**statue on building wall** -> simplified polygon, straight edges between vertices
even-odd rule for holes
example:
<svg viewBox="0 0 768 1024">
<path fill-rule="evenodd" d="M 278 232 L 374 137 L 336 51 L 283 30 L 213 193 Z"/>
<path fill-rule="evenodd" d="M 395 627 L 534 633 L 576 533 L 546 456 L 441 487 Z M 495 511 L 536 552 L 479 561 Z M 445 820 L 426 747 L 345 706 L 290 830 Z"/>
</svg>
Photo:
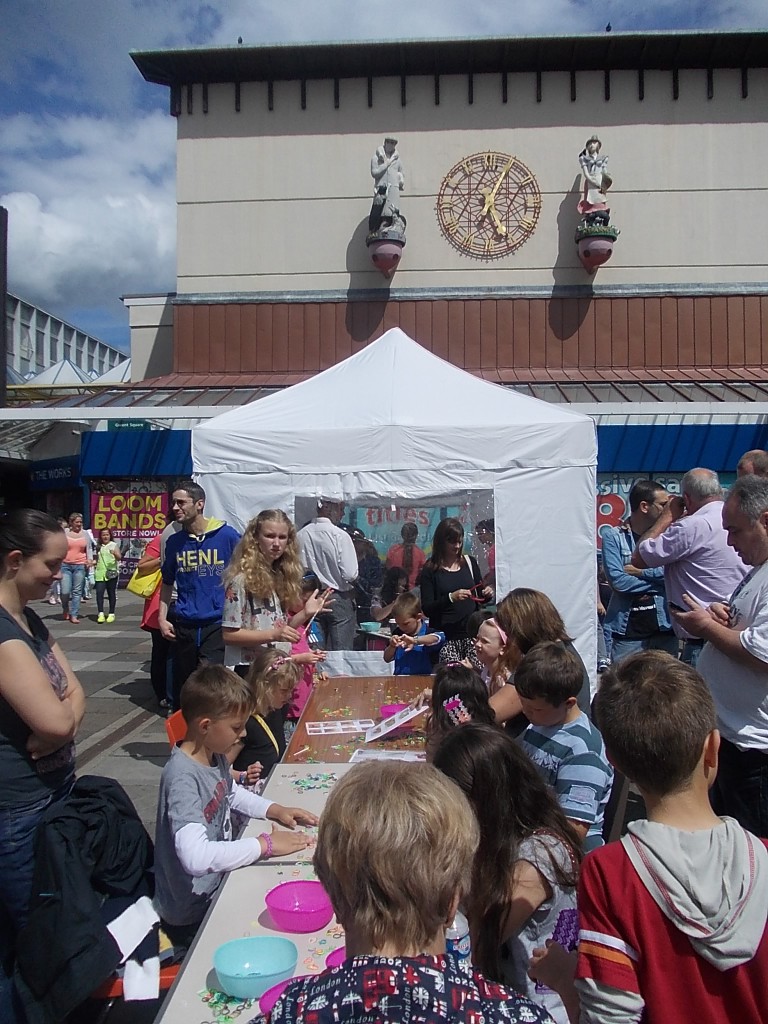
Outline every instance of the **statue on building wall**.
<svg viewBox="0 0 768 1024">
<path fill-rule="evenodd" d="M 404 170 L 397 147 L 398 139 L 388 136 L 376 150 L 371 160 L 370 171 L 374 181 L 374 197 L 369 216 L 366 241 L 373 264 L 388 277 L 394 272 L 400 259 L 405 242 L 406 221 L 400 211 L 399 204 L 405 181 Z"/>
<path fill-rule="evenodd" d="M 584 178 L 582 196 L 577 205 L 581 218 L 575 234 L 579 257 L 585 268 L 591 273 L 610 258 L 619 232 L 617 228 L 610 224 L 610 212 L 607 193 L 613 182 L 607 168 L 609 156 L 601 154 L 602 144 L 598 136 L 592 135 L 579 155 L 579 164 Z"/>
</svg>

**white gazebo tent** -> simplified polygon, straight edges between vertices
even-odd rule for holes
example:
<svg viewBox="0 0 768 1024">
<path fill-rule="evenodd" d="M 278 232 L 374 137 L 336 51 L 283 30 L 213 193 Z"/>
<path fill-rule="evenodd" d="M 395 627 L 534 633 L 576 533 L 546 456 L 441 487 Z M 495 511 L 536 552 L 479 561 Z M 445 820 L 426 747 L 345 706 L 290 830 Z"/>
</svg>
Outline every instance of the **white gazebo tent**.
<svg viewBox="0 0 768 1024">
<path fill-rule="evenodd" d="M 396 328 L 342 362 L 291 388 L 213 418 L 192 430 L 193 473 L 207 492 L 207 508 L 240 528 L 262 508 L 280 507 L 294 517 L 297 506 L 320 496 L 342 499 L 352 506 L 466 505 L 494 509 L 476 517 L 495 516 L 497 592 L 500 598 L 515 585 L 544 590 L 556 604 L 588 667 L 595 664 L 595 497 L 596 437 L 592 419 L 488 383 L 437 357 Z M 371 655 L 380 671 L 381 655 Z"/>
</svg>

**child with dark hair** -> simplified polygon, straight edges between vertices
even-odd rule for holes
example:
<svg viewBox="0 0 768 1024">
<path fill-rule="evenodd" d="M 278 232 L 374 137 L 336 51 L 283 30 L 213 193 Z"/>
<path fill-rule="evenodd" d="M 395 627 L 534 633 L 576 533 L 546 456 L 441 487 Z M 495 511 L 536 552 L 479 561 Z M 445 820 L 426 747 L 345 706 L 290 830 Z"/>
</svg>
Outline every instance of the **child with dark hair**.
<svg viewBox="0 0 768 1024">
<path fill-rule="evenodd" d="M 719 741 L 714 705 L 707 685 L 693 668 L 662 652 L 651 650 L 631 656 L 605 672 L 594 705 L 611 761 L 641 790 L 648 819 L 631 822 L 625 838 L 589 854 L 584 863 L 579 889 L 580 932 L 576 986 L 581 1007 L 567 976 L 558 976 L 558 948 L 537 951 L 532 969 L 548 985 L 556 985 L 569 1003 L 573 1019 L 589 1024 L 607 1021 L 641 1021 L 652 1024 L 689 1020 L 724 1024 L 765 1021 L 768 982 L 768 842 L 751 835 L 733 819 L 715 816 L 708 795 L 717 773 Z"/>
<path fill-rule="evenodd" d="M 523 711 L 529 722 L 519 741 L 546 781 L 554 790 L 567 817 L 583 838 L 585 852 L 601 845 L 604 813 L 612 787 L 613 771 L 608 762 L 600 733 L 578 706 L 577 699 L 582 686 L 583 666 L 577 655 L 560 642 L 550 641 L 534 645 L 520 662 L 515 673 L 514 681 Z"/>
<path fill-rule="evenodd" d="M 480 843 L 474 862 L 471 887 L 464 903 L 470 926 L 473 963 L 485 976 L 514 988 L 545 1006 L 557 1024 L 567 1024 L 567 1016 L 560 998 L 553 992 L 539 988 L 526 975 L 531 952 L 548 940 L 557 939 L 566 949 L 575 947 L 578 934 L 576 888 L 581 855 L 579 838 L 534 767 L 507 731 L 490 725 L 470 723 L 447 732 L 434 755 L 434 766 L 454 781 L 469 798 L 480 828 Z"/>
<path fill-rule="evenodd" d="M 393 634 L 387 647 L 384 652 L 384 661 L 388 663 L 394 662 L 394 675 L 427 675 L 431 674 L 439 646 L 445 642 L 445 636 L 442 632 L 430 629 L 421 608 L 420 599 L 416 594 L 409 592 L 399 596 L 392 609 L 398 632 Z"/>
<path fill-rule="evenodd" d="M 460 724 L 470 721 L 493 725 L 496 719 L 488 701 L 488 690 L 479 674 L 472 668 L 455 662 L 441 665 L 437 668 L 431 693 L 425 692 L 425 697 L 430 703 L 430 711 L 426 726 L 426 751 L 429 760 L 445 734 Z"/>
<path fill-rule="evenodd" d="M 371 613 L 372 621 L 385 622 L 391 617 L 394 605 L 399 596 L 408 592 L 408 574 L 401 568 L 393 567 L 385 570 L 379 595 L 374 595 L 371 604 Z"/>
</svg>

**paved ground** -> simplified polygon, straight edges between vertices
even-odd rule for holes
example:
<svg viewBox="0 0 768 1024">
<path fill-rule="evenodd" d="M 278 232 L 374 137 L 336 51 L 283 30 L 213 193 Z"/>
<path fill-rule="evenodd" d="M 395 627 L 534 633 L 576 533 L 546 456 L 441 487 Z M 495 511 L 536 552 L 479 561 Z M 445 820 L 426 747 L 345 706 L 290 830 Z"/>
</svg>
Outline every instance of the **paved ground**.
<svg viewBox="0 0 768 1024">
<path fill-rule="evenodd" d="M 95 598 L 82 604 L 79 626 L 62 621 L 60 606 L 38 603 L 34 606 L 63 648 L 84 688 L 87 699 L 86 713 L 77 742 L 77 775 L 96 774 L 117 779 L 128 792 L 149 832 L 153 837 L 157 792 L 160 775 L 169 751 L 164 716 L 158 709 L 149 681 L 150 637 L 139 628 L 143 600 L 121 589 L 118 594 L 116 623 L 109 625 L 96 623 Z"/>
</svg>

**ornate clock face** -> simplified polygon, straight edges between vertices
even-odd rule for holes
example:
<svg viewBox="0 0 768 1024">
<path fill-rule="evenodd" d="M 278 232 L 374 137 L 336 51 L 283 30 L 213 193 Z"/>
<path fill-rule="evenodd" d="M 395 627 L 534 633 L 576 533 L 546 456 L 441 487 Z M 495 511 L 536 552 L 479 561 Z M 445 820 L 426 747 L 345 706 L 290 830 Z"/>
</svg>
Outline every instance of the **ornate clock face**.
<svg viewBox="0 0 768 1024">
<path fill-rule="evenodd" d="M 536 181 L 530 170 L 515 156 L 490 151 L 476 153 L 461 160 L 444 177 L 438 193 L 436 210 L 439 226 L 446 239 L 461 253 L 476 259 L 493 260 L 513 254 L 535 230 L 541 207 L 541 195 Z"/>
</svg>

